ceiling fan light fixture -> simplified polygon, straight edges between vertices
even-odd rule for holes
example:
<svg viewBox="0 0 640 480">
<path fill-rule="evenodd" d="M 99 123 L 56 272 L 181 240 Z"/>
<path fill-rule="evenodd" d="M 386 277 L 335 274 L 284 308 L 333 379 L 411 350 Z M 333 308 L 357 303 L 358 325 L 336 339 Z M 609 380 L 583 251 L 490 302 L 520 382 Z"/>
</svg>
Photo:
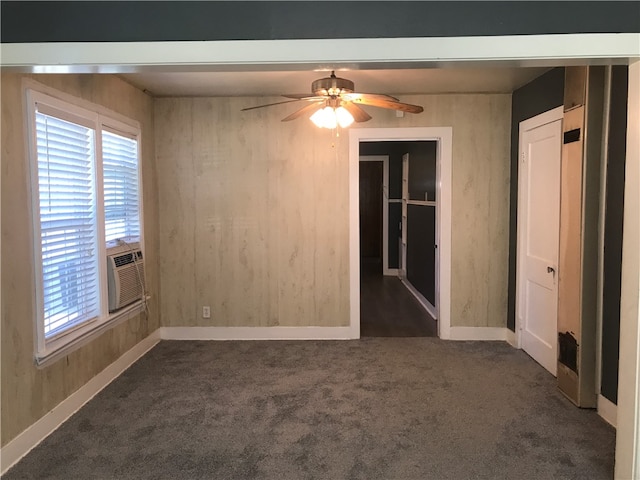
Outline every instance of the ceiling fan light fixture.
<svg viewBox="0 0 640 480">
<path fill-rule="evenodd" d="M 342 106 L 335 109 L 335 114 L 337 122 L 342 128 L 346 128 L 354 122 L 354 118 L 349 111 Z"/>
<path fill-rule="evenodd" d="M 354 120 L 353 116 L 343 107 L 339 107 L 336 109 L 330 106 L 326 106 L 318 110 L 309 118 L 314 124 L 320 128 L 335 129 L 339 124 L 341 128 L 345 128 L 352 124 Z"/>
<path fill-rule="evenodd" d="M 310 118 L 310 119 L 317 127 L 322 128 L 328 128 L 332 129 L 336 127 L 337 123 L 332 108 L 327 106 L 316 111 Z"/>
</svg>

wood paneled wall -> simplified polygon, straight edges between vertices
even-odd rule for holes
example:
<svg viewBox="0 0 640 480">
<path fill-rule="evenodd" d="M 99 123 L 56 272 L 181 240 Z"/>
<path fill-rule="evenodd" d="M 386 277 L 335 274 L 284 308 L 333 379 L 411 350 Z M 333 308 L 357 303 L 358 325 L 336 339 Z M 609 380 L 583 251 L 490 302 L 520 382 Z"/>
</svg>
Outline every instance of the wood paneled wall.
<svg viewBox="0 0 640 480">
<path fill-rule="evenodd" d="M 154 156 L 153 99 L 116 77 L 107 75 L 24 75 L 3 73 L 1 77 L 2 109 L 2 183 L 1 187 L 2 201 L 2 334 L 1 338 L 2 426 L 1 444 L 4 445 L 44 415 L 132 347 L 159 327 L 158 302 L 158 207 Z M 29 161 L 26 150 L 24 109 L 22 85 L 23 79 L 28 77 L 63 92 L 101 105 L 140 122 L 142 130 L 142 174 L 144 194 L 145 266 L 148 287 L 152 296 L 149 306 L 150 316 L 137 316 L 104 333 L 92 342 L 47 367 L 37 369 L 34 364 L 34 305 L 33 294 L 35 290 L 31 230 L 31 200 L 29 188 Z"/>
<path fill-rule="evenodd" d="M 348 244 L 348 132 L 336 137 L 303 119 L 285 123 L 279 121 L 296 108 L 288 105 L 241 113 L 241 108 L 279 100 L 267 98 L 168 98 L 155 100 L 156 151 L 159 185 L 161 302 L 162 326 L 345 326 L 349 324 Z M 509 200 L 510 94 L 479 94 L 475 95 L 404 95 L 401 100 L 425 106 L 425 113 L 397 118 L 395 112 L 371 109 L 374 119 L 362 126 L 373 127 L 453 126 L 451 326 L 506 326 Z M 211 319 L 203 319 L 201 313 L 203 305 L 211 306 Z"/>
<path fill-rule="evenodd" d="M 160 196 L 161 305 L 163 326 L 203 326 L 348 325 L 348 317 L 348 234 L 345 222 L 348 180 L 337 153 L 348 138 L 334 139 L 329 131 L 316 134 L 305 122 L 281 123 L 279 116 L 286 110 L 241 112 L 241 108 L 259 101 L 239 98 L 159 99 L 156 103 L 156 141 Z M 202 319 L 202 305 L 211 305 L 211 319 Z"/>
</svg>

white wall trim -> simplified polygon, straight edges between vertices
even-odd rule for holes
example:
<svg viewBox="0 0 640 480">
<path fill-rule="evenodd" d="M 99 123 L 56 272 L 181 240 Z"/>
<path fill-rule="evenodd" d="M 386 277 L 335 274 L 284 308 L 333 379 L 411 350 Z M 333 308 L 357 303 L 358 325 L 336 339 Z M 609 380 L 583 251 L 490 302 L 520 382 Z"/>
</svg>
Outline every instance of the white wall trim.
<svg viewBox="0 0 640 480">
<path fill-rule="evenodd" d="M 517 336 L 515 332 L 510 330 L 511 329 L 507 328 L 506 336 L 506 340 L 512 347 L 517 348 L 519 349 L 520 347 L 518 343 Z"/>
<path fill-rule="evenodd" d="M 72 394 L 41 418 L 12 440 L 0 450 L 0 463 L 3 474 L 76 412 L 102 390 L 157 344 L 160 340 L 160 329 L 158 329 L 134 346 Z"/>
<path fill-rule="evenodd" d="M 452 164 L 452 127 L 411 127 L 409 128 L 357 128 L 349 130 L 349 257 L 350 279 L 350 323 L 352 330 L 357 328 L 359 337 L 360 319 L 360 262 L 359 239 L 359 145 L 361 141 L 403 141 L 434 140 L 438 142 L 438 154 L 439 188 L 437 192 L 437 226 L 436 226 L 439 261 L 436 301 L 439 337 L 447 340 L 450 336 L 451 290 L 451 186 Z"/>
<path fill-rule="evenodd" d="M 617 427 L 617 405 L 612 402 L 599 393 L 597 399 L 597 411 L 600 416 L 611 425 L 615 428 Z"/>
<path fill-rule="evenodd" d="M 450 340 L 465 340 L 488 341 L 507 341 L 510 330 L 505 327 L 450 327 Z"/>
<path fill-rule="evenodd" d="M 510 62 L 515 66 L 563 65 L 597 59 L 622 59 L 640 56 L 640 33 L 590 33 L 586 34 L 518 35 L 508 36 L 325 39 L 210 41 L 130 42 L 81 42 L 17 43 L 0 45 L 3 67 L 10 67 L 14 70 L 38 73 L 119 73 L 156 70 L 160 66 L 173 66 L 172 71 L 186 70 L 231 71 L 246 70 L 249 66 L 258 70 L 272 69 L 275 64 L 281 69 L 302 69 L 335 67 L 343 65 L 353 68 L 366 65 L 370 67 L 391 68 L 400 66 L 425 67 L 445 67 L 457 64 L 496 61 Z"/>
<path fill-rule="evenodd" d="M 437 313 L 435 308 L 415 287 L 405 276 L 400 280 L 403 284 L 422 306 L 434 319 L 437 319 Z"/>
<path fill-rule="evenodd" d="M 195 327 L 160 327 L 160 336 L 161 340 L 346 340 L 359 338 L 359 328 L 357 332 L 350 327 L 322 327 L 316 326 L 300 327 Z"/>
<path fill-rule="evenodd" d="M 620 340 L 618 396 L 615 472 L 615 479 L 640 479 L 640 413 L 638 404 L 640 396 L 640 253 L 638 246 L 640 242 L 640 59 L 629 65 L 626 166 L 625 170 L 624 227 L 623 239 L 620 318 Z"/>
</svg>

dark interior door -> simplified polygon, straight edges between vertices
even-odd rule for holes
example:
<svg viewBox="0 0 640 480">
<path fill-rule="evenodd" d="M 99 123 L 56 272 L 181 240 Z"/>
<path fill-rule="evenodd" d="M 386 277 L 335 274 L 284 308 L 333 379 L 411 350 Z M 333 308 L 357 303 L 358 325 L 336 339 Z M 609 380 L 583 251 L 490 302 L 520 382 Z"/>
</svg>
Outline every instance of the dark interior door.
<svg viewBox="0 0 640 480">
<path fill-rule="evenodd" d="M 435 267 L 436 255 L 435 218 L 436 206 L 410 205 L 408 206 L 407 225 L 407 280 L 435 307 Z"/>
<path fill-rule="evenodd" d="M 383 197 L 382 193 L 383 179 L 383 162 L 373 161 L 364 161 L 360 163 L 359 184 L 360 196 L 360 249 L 362 258 L 382 259 L 382 232 L 383 218 L 382 211 Z"/>
</svg>

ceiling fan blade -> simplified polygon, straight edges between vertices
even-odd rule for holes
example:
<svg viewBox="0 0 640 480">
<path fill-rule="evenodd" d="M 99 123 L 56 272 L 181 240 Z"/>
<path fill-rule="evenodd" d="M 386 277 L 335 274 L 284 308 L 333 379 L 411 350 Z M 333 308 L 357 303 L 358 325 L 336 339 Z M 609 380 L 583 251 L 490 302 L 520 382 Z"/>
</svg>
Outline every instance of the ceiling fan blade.
<svg viewBox="0 0 640 480">
<path fill-rule="evenodd" d="M 409 113 L 419 113 L 423 112 L 423 107 L 400 102 L 380 99 L 373 99 L 365 97 L 361 97 L 353 100 L 354 104 L 360 104 L 383 108 L 403 111 Z"/>
<path fill-rule="evenodd" d="M 316 96 L 312 94 L 284 94 L 280 96 L 282 96 L 286 98 L 289 98 L 303 100 L 319 100 L 324 98 L 326 97 L 320 96 Z"/>
<path fill-rule="evenodd" d="M 307 114 L 311 115 L 313 111 L 319 109 L 317 108 L 325 102 L 322 100 L 305 106 L 286 117 L 281 121 L 285 122 L 293 120 Z"/>
<path fill-rule="evenodd" d="M 358 98 L 363 98 L 374 99 L 394 101 L 399 101 L 398 98 L 389 95 L 383 94 L 359 93 L 347 93 L 342 95 L 342 98 L 347 99 L 353 101 Z"/>
<path fill-rule="evenodd" d="M 297 102 L 301 100 L 299 99 L 295 100 L 289 100 L 277 102 L 250 107 L 245 108 L 240 111 L 247 111 L 266 107 L 283 104 Z"/>
<path fill-rule="evenodd" d="M 359 107 L 353 103 L 348 101 L 343 101 L 341 104 L 353 117 L 355 121 L 359 123 L 368 121 L 372 118 L 369 114 Z"/>
</svg>

